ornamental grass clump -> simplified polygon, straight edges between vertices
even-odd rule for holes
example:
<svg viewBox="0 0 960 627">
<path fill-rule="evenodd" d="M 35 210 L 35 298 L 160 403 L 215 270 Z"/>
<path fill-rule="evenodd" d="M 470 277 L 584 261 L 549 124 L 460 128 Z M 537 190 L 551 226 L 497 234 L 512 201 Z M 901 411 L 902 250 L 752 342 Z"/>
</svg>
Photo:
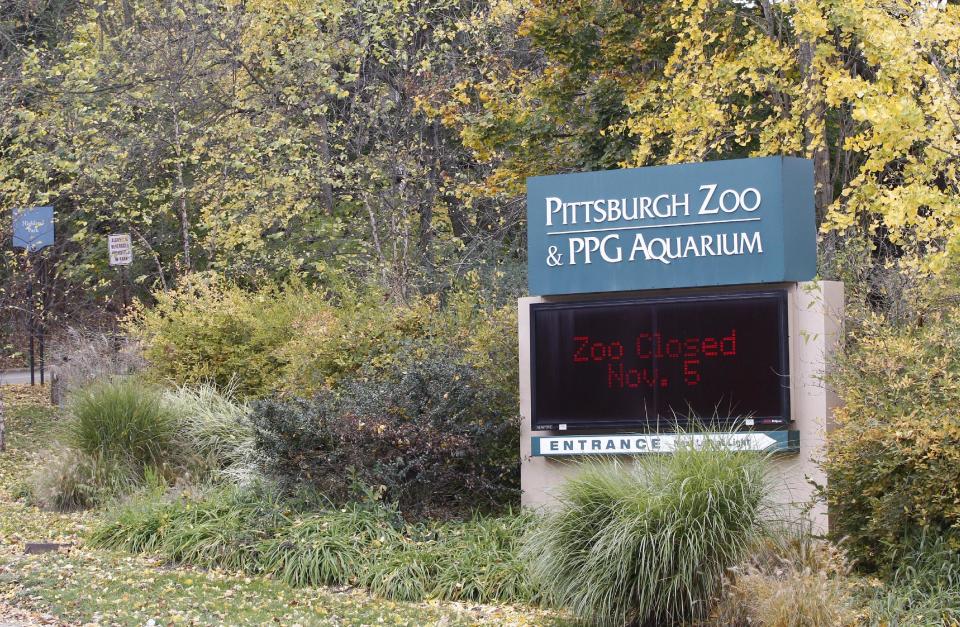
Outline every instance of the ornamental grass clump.
<svg viewBox="0 0 960 627">
<path fill-rule="evenodd" d="M 65 445 L 88 455 L 126 464 L 135 469 L 160 468 L 182 462 L 182 450 L 177 441 L 178 418 L 176 414 L 161 402 L 161 395 L 157 390 L 138 381 L 122 379 L 94 384 L 75 394 L 69 403 L 70 418 L 66 424 Z"/>
<path fill-rule="evenodd" d="M 602 624 L 672 624 L 706 617 L 718 592 L 726 570 L 739 562 L 763 529 L 768 490 L 766 457 L 753 453 L 724 450 L 708 441 L 698 448 L 684 448 L 671 455 L 645 457 L 630 466 L 617 462 L 593 462 L 561 489 L 559 509 L 547 516 L 543 524 L 529 533 L 523 550 L 537 584 L 548 601 L 571 610 L 576 616 Z"/>
</svg>

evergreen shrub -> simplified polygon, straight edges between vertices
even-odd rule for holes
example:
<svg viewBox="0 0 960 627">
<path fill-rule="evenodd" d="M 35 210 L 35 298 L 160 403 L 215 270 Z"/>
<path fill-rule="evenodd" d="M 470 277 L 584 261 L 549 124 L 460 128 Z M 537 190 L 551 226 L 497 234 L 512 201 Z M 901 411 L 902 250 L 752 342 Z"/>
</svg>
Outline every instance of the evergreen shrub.
<svg viewBox="0 0 960 627">
<path fill-rule="evenodd" d="M 366 369 L 363 376 L 342 382 L 336 393 L 323 391 L 311 399 L 259 400 L 252 407 L 254 444 L 267 472 L 289 487 L 309 486 L 341 502 L 353 497 L 353 484 L 378 486 L 385 499 L 395 502 L 408 514 L 447 515 L 508 502 L 516 497 L 518 485 L 518 447 L 519 427 L 512 395 L 486 385 L 475 367 L 457 361 L 457 355 L 430 347 L 408 346 L 397 358 L 394 370 Z"/>
<path fill-rule="evenodd" d="M 845 544 L 861 569 L 890 572 L 903 543 L 922 531 L 946 538 L 955 549 L 960 549 L 960 411 L 960 310 L 955 308 L 942 314 L 930 314 L 921 325 L 893 326 L 877 316 L 866 320 L 832 367 L 829 382 L 843 401 L 833 414 L 838 427 L 830 433 L 825 466 L 828 476 L 828 495 L 833 514 L 833 531 L 838 538 L 845 538 Z"/>
</svg>

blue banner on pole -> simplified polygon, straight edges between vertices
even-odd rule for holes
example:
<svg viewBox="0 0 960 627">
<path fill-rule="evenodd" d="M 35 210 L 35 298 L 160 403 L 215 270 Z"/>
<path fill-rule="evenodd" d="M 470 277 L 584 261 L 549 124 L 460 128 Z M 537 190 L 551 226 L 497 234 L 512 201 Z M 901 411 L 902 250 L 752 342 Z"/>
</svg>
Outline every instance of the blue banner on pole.
<svg viewBox="0 0 960 627">
<path fill-rule="evenodd" d="M 530 295 L 546 295 L 802 281 L 813 279 L 816 271 L 816 241 L 813 168 L 811 160 L 787 157 L 758 158 L 534 177 L 527 179 L 528 277 Z"/>
<path fill-rule="evenodd" d="M 54 244 L 54 212 L 52 206 L 43 206 L 39 207 L 13 209 L 13 247 L 25 249 L 32 252 Z"/>
</svg>

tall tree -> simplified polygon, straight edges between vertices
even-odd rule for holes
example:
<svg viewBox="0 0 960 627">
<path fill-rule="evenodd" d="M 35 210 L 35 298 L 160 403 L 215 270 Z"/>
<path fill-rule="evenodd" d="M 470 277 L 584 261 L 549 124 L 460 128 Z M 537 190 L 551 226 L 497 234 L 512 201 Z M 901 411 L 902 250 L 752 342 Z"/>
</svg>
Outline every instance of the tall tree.
<svg viewBox="0 0 960 627">
<path fill-rule="evenodd" d="M 673 4 L 602 0 L 587 6 L 576 1 L 534 2 L 519 12 L 519 29 L 542 54 L 533 64 L 525 54 L 508 57 L 505 69 L 469 87 L 452 116 L 469 146 L 495 163 L 495 172 L 488 180 L 489 191 L 520 191 L 524 175 L 601 167 L 636 166 L 733 157 L 784 154 L 810 157 L 815 163 L 817 216 L 824 229 L 839 232 L 849 229 L 890 242 L 903 260 L 923 270 L 942 270 L 955 257 L 960 241 L 956 160 L 960 152 L 958 84 L 960 72 L 960 8 L 952 4 L 905 0 L 888 2 L 813 0 L 741 2 L 694 0 Z"/>
</svg>

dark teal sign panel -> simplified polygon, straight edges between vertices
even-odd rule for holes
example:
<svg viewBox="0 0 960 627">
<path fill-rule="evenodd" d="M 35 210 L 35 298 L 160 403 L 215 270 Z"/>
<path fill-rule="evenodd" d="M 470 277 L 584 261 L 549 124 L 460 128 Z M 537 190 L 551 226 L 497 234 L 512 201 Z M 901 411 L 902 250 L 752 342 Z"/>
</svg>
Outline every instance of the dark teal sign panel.
<svg viewBox="0 0 960 627">
<path fill-rule="evenodd" d="M 813 167 L 810 160 L 787 157 L 760 158 L 535 177 L 527 179 L 528 257 L 529 294 L 546 295 L 761 283 L 798 282 L 812 279 L 816 272 L 816 242 Z"/>
</svg>

